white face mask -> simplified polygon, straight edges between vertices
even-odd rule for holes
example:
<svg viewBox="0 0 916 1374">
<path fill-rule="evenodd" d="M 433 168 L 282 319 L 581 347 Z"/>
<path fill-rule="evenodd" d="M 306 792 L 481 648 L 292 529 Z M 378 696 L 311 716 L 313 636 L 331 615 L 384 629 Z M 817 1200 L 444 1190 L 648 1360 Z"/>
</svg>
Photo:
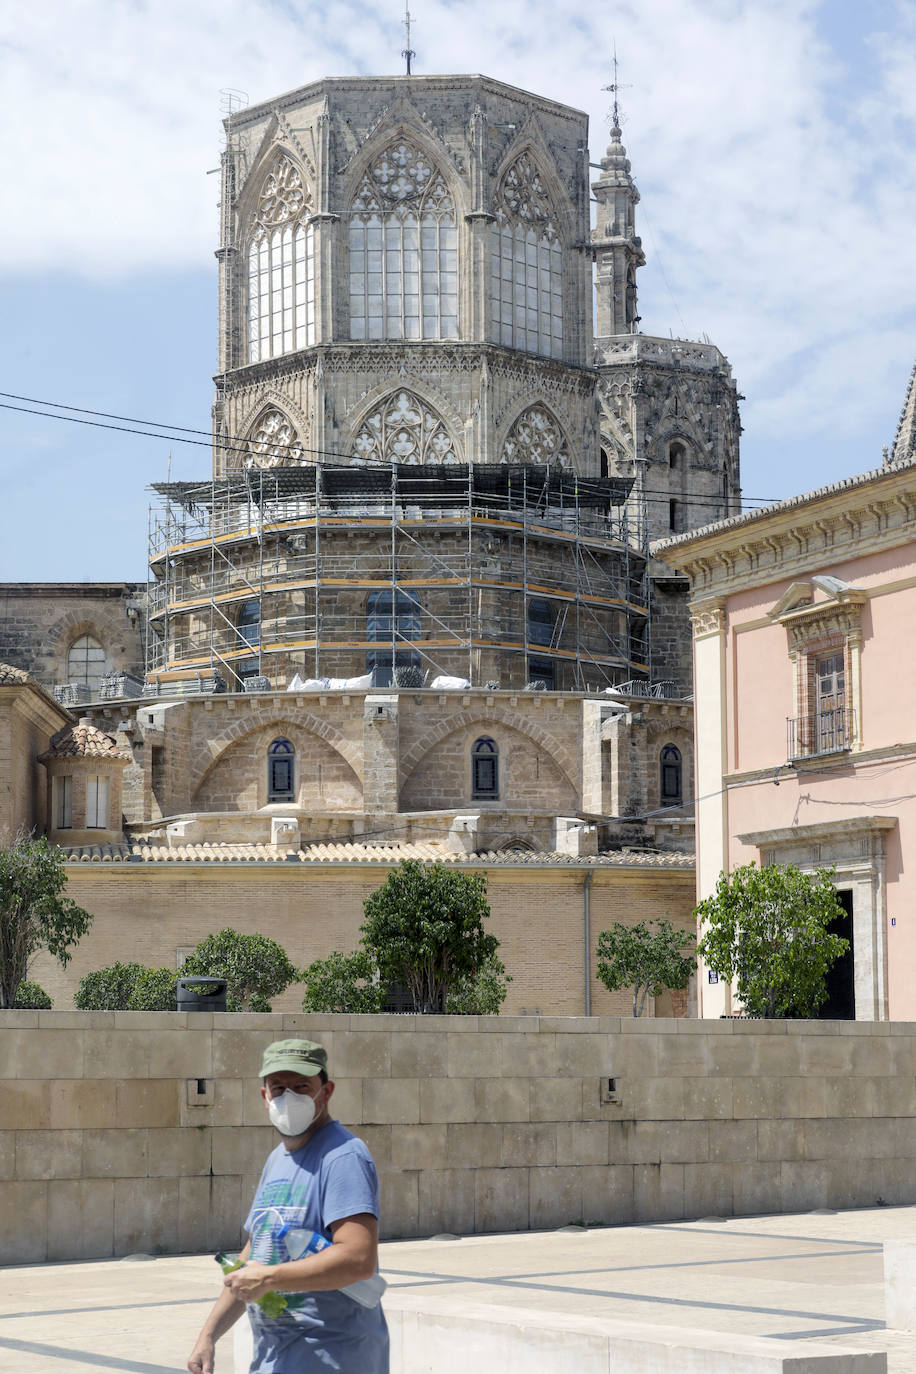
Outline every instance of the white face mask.
<svg viewBox="0 0 916 1374">
<path fill-rule="evenodd" d="M 316 1105 L 314 1100 L 309 1094 L 298 1094 L 290 1090 L 286 1090 L 268 1101 L 268 1109 L 270 1120 L 281 1134 L 288 1137 L 294 1137 L 304 1134 L 313 1123 L 316 1115 Z"/>
</svg>

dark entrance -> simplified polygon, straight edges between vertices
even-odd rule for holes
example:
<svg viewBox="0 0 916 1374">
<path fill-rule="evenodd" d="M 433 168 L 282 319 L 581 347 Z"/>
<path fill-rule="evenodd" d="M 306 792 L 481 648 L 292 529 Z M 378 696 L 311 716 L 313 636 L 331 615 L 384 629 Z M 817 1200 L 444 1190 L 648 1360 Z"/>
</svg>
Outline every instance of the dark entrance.
<svg viewBox="0 0 916 1374">
<path fill-rule="evenodd" d="M 832 923 L 831 930 L 849 941 L 849 950 L 833 965 L 826 978 L 828 997 L 818 1012 L 818 1019 L 855 1019 L 853 922 L 852 913 L 852 891 L 842 890 L 836 893 L 844 914 Z"/>
</svg>

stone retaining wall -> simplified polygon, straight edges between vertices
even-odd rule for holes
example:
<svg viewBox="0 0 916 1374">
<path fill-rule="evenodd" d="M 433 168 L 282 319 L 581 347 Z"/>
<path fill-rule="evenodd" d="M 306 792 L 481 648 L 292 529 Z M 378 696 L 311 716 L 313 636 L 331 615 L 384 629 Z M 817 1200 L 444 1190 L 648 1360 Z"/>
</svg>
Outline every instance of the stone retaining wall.
<svg viewBox="0 0 916 1374">
<path fill-rule="evenodd" d="M 916 1201 L 915 1024 L 592 1019 L 538 1017 L 450 1018 L 41 1012 L 0 1012 L 0 1263 L 208 1250 L 240 1243 L 239 1225 L 275 1134 L 265 1122 L 256 1075 L 264 1045 L 290 1033 L 323 1040 L 329 1050 L 336 1116 L 366 1139 L 380 1168 L 385 1238 L 556 1227 L 576 1222 L 613 1224 Z"/>
</svg>

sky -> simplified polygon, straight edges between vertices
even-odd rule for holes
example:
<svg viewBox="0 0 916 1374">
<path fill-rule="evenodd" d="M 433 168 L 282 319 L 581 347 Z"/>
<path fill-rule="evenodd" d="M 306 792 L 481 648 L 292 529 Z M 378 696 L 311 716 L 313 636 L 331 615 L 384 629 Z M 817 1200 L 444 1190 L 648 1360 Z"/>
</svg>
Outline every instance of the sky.
<svg viewBox="0 0 916 1374">
<path fill-rule="evenodd" d="M 880 465 L 883 445 L 892 443 L 916 353 L 916 0 L 614 0 L 588 8 L 568 0 L 414 0 L 412 42 L 417 74 L 479 72 L 588 111 L 592 162 L 599 162 L 607 143 L 612 51 L 617 50 L 624 139 L 642 197 L 636 218 L 648 261 L 638 276 L 641 329 L 648 334 L 711 339 L 729 359 L 743 397 L 742 483 L 746 499 L 781 499 Z M 235 87 L 256 103 L 323 76 L 402 74 L 402 4 L 294 0 L 48 0 L 43 4 L 0 8 L 0 78 L 8 128 L 0 147 L 0 179 L 7 189 L 0 236 L 0 403 L 29 407 L 11 395 L 207 431 L 215 371 L 217 210 L 222 90 Z M 144 580 L 150 481 L 208 476 L 209 449 L 0 408 L 0 580 Z"/>
</svg>

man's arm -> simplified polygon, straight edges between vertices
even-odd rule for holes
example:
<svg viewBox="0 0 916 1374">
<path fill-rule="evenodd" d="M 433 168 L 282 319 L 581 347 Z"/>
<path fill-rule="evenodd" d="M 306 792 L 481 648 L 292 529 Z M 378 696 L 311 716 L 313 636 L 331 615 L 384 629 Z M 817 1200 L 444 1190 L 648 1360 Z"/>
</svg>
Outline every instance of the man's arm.
<svg viewBox="0 0 916 1374">
<path fill-rule="evenodd" d="M 214 1350 L 216 1342 L 232 1327 L 245 1310 L 245 1299 L 240 1299 L 225 1285 L 207 1319 L 187 1362 L 187 1367 L 191 1374 L 211 1374 L 214 1369 Z M 250 1251 L 250 1240 L 240 1253 L 239 1258 L 243 1263 L 247 1262 Z"/>
<path fill-rule="evenodd" d="M 288 1292 L 337 1290 L 364 1278 L 371 1277 L 376 1272 L 378 1243 L 378 1221 L 371 1213 L 363 1213 L 331 1223 L 332 1244 L 316 1254 L 276 1265 L 250 1264 L 224 1277 L 226 1290 L 245 1302 L 251 1302 L 272 1290 Z"/>
</svg>

